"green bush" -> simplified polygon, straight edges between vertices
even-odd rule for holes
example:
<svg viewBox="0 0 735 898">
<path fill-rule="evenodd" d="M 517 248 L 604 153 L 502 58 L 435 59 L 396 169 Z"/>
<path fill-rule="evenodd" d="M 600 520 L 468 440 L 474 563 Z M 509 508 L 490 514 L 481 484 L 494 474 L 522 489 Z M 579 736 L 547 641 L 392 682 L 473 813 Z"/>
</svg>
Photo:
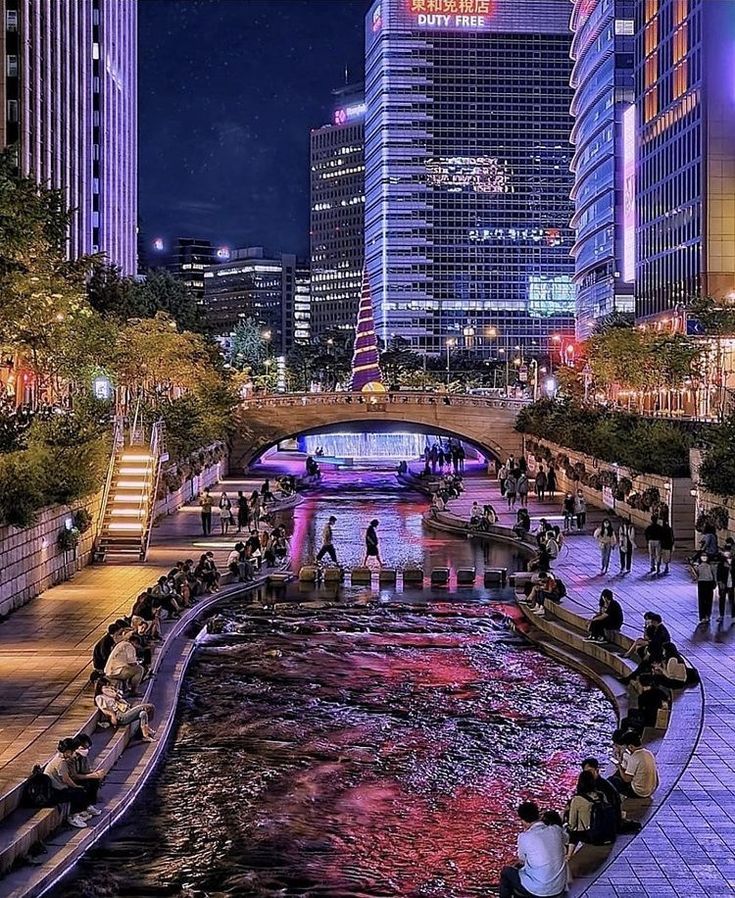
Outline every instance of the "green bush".
<svg viewBox="0 0 735 898">
<path fill-rule="evenodd" d="M 516 429 L 606 461 L 621 464 L 636 472 L 659 474 L 665 476 L 686 476 L 689 471 L 689 450 L 693 443 L 693 437 L 673 423 L 648 419 L 629 413 L 586 407 L 570 401 L 557 402 L 546 398 L 522 409 L 517 418 Z"/>
<path fill-rule="evenodd" d="M 708 430 L 705 434 L 704 454 L 699 474 L 702 484 L 711 492 L 726 497 L 735 496 L 735 436 L 735 415 L 722 424 Z"/>
<path fill-rule="evenodd" d="M 44 504 L 42 491 L 39 484 L 36 469 L 28 465 L 25 451 L 0 455 L 0 525 L 10 525 L 20 528 L 31 526 L 35 521 L 37 512 Z"/>
</svg>

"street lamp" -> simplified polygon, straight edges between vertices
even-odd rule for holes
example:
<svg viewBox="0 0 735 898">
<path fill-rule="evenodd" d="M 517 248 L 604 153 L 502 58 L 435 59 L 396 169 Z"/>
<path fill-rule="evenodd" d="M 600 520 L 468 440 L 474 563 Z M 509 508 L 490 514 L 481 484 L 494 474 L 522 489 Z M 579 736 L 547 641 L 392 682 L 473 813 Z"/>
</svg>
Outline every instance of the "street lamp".
<svg viewBox="0 0 735 898">
<path fill-rule="evenodd" d="M 498 354 L 505 357 L 505 389 L 506 397 L 509 396 L 509 357 L 505 348 L 501 347 L 498 350 Z"/>
<path fill-rule="evenodd" d="M 448 338 L 446 341 L 446 378 L 447 388 L 449 387 L 450 379 L 450 352 L 451 348 L 457 345 L 457 340 L 454 338 Z"/>
</svg>

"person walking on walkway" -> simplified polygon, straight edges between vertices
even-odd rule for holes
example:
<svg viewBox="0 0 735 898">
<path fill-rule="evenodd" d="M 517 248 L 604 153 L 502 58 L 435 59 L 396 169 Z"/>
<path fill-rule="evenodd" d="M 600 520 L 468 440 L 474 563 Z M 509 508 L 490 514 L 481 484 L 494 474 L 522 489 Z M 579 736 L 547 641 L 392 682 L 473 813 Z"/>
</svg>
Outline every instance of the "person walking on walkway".
<svg viewBox="0 0 735 898">
<path fill-rule="evenodd" d="M 627 520 L 623 520 L 620 525 L 618 531 L 618 542 L 620 561 L 620 573 L 625 574 L 630 573 L 632 564 L 632 557 L 635 544 L 635 529 L 629 516 Z"/>
<path fill-rule="evenodd" d="M 316 558 L 317 563 L 320 563 L 327 554 L 336 566 L 338 561 L 333 542 L 333 527 L 337 520 L 335 516 L 330 516 L 322 531 L 322 544 Z"/>
<path fill-rule="evenodd" d="M 735 585 L 732 554 L 730 551 L 724 550 L 718 558 L 717 567 L 717 583 L 719 603 L 719 613 L 718 622 L 723 622 L 727 602 L 729 598 L 731 618 L 735 619 Z"/>
<path fill-rule="evenodd" d="M 517 492 L 519 503 L 522 508 L 526 508 L 528 503 L 529 483 L 528 477 L 525 471 L 521 471 L 517 480 Z"/>
<path fill-rule="evenodd" d="M 699 625 L 705 625 L 709 623 L 712 614 L 714 593 L 716 584 L 716 568 L 714 562 L 711 561 L 706 554 L 702 554 L 696 568 L 699 620 Z"/>
<path fill-rule="evenodd" d="M 250 500 L 250 507 L 252 526 L 256 531 L 259 529 L 262 506 L 261 498 L 258 491 L 254 490 L 251 495 Z"/>
<path fill-rule="evenodd" d="M 540 466 L 535 478 L 535 492 L 538 500 L 542 502 L 545 500 L 545 496 L 547 485 L 547 476 L 542 464 Z"/>
<path fill-rule="evenodd" d="M 212 512 L 213 502 L 209 488 L 204 490 L 199 502 L 201 513 L 202 532 L 204 536 L 210 535 L 212 526 Z"/>
<path fill-rule="evenodd" d="M 517 480 L 514 472 L 511 471 L 508 475 L 505 482 L 505 491 L 508 507 L 509 511 L 515 507 L 517 488 Z"/>
<path fill-rule="evenodd" d="M 664 567 L 662 574 L 669 574 L 669 567 L 671 560 L 675 541 L 674 532 L 668 520 L 664 519 L 661 524 L 661 562 Z"/>
<path fill-rule="evenodd" d="M 574 502 L 576 522 L 578 531 L 582 532 L 585 529 L 587 513 L 586 501 L 582 490 L 577 490 Z"/>
<path fill-rule="evenodd" d="M 612 550 L 616 543 L 616 539 L 611 522 L 609 518 L 605 518 L 595 532 L 594 537 L 600 547 L 601 559 L 601 573 L 604 574 L 608 573 L 611 554 Z"/>
<path fill-rule="evenodd" d="M 550 463 L 546 480 L 546 492 L 552 500 L 555 496 L 557 488 L 556 473 L 554 467 Z"/>
<path fill-rule="evenodd" d="M 567 836 L 560 826 L 548 826 L 542 822 L 539 808 L 535 802 L 525 801 L 517 808 L 523 827 L 517 841 L 518 865 L 504 867 L 501 872 L 499 898 L 540 898 L 544 896 L 560 896 L 565 892 L 567 884 L 567 869 L 566 860 Z"/>
<path fill-rule="evenodd" d="M 562 508 L 564 532 L 569 533 L 572 528 L 572 523 L 575 518 L 575 501 L 571 492 L 567 492 L 563 501 Z"/>
<path fill-rule="evenodd" d="M 507 478 L 509 474 L 509 469 L 506 461 L 499 469 L 498 472 L 498 478 L 500 489 L 501 496 L 505 497 L 506 489 L 506 484 Z"/>
<path fill-rule="evenodd" d="M 650 573 L 657 575 L 660 571 L 661 563 L 661 541 L 663 533 L 660 521 L 655 514 L 651 519 L 651 523 L 645 529 L 644 534 L 647 544 L 650 563 Z"/>
<path fill-rule="evenodd" d="M 242 490 L 239 490 L 237 496 L 237 533 L 247 529 L 249 524 L 250 516 L 249 506 L 247 498 Z"/>
<path fill-rule="evenodd" d="M 379 550 L 379 541 L 377 533 L 377 528 L 380 522 L 374 518 L 370 523 L 366 531 L 365 538 L 366 550 L 363 562 L 363 567 L 367 566 L 369 558 L 376 558 L 379 565 L 382 567 L 382 562 Z"/>
<path fill-rule="evenodd" d="M 220 527 L 221 535 L 228 535 L 231 516 L 231 502 L 226 492 L 222 491 L 218 505 L 218 512 L 220 520 Z"/>
</svg>

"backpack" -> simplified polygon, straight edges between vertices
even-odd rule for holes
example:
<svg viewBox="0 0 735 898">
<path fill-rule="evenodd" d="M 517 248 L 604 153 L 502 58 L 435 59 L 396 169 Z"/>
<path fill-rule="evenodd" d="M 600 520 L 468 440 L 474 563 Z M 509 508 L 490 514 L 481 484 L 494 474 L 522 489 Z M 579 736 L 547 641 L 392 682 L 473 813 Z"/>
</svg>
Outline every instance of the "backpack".
<svg viewBox="0 0 735 898">
<path fill-rule="evenodd" d="M 591 804 L 590 815 L 590 825 L 587 831 L 585 840 L 588 844 L 597 845 L 607 845 L 615 843 L 618 827 L 618 812 L 603 793 L 595 793 L 595 798 L 588 798 Z"/>
<path fill-rule="evenodd" d="M 567 596 L 567 590 L 566 586 L 562 580 L 558 577 L 556 578 L 558 598 L 560 600 Z"/>
<path fill-rule="evenodd" d="M 37 808 L 50 807 L 55 804 L 51 780 L 43 771 L 41 765 L 35 765 L 31 775 L 26 782 L 24 787 L 22 801 L 23 805 L 27 807 Z"/>
<path fill-rule="evenodd" d="M 686 681 L 686 686 L 698 686 L 701 682 L 701 678 L 698 670 L 694 667 L 687 664 L 686 667 L 686 672 L 687 676 Z"/>
</svg>

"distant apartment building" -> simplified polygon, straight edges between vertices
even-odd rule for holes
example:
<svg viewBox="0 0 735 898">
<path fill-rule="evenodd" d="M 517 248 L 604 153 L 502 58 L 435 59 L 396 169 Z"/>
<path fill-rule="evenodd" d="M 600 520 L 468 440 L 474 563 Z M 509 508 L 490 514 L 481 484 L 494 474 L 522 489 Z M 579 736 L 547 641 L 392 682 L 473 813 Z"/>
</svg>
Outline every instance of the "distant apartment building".
<svg viewBox="0 0 735 898">
<path fill-rule="evenodd" d="M 65 204 L 71 211 L 69 250 L 71 257 L 101 252 L 127 276 L 137 273 L 137 0 L 0 0 L 0 145 L 14 148 L 20 172 L 63 192 Z"/>
<path fill-rule="evenodd" d="M 572 193 L 575 209 L 572 224 L 577 236 L 572 250 L 575 266 L 577 338 L 586 340 L 597 324 L 616 312 L 634 313 L 635 231 L 633 183 L 635 166 L 634 49 L 635 39 L 634 0 L 572 0 L 571 28 L 573 35 L 571 54 L 574 64 L 571 79 L 574 95 L 571 110 L 574 120 L 571 136 L 574 150 L 571 166 L 575 180 Z"/>
<path fill-rule="evenodd" d="M 332 329 L 354 327 L 360 299 L 364 258 L 364 126 L 365 108 L 363 84 L 346 86 L 334 92 L 335 100 L 331 122 L 311 132 L 311 333 L 319 337 Z"/>
<path fill-rule="evenodd" d="M 204 273 L 207 267 L 229 258 L 229 251 L 223 248 L 217 248 L 209 240 L 194 238 L 178 238 L 166 265 L 167 269 L 184 283 L 191 291 L 200 303 L 204 300 Z"/>
</svg>

